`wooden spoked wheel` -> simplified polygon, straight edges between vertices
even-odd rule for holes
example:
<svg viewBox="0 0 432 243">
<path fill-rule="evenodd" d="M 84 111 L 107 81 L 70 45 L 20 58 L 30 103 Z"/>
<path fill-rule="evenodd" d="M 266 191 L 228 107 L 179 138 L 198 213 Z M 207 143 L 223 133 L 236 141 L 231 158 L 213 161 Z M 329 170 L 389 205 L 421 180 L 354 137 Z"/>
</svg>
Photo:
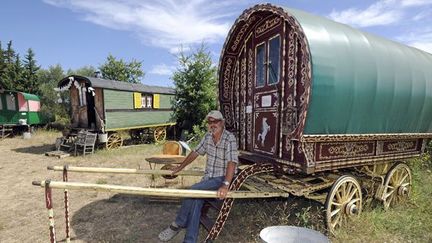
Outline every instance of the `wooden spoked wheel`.
<svg viewBox="0 0 432 243">
<path fill-rule="evenodd" d="M 155 143 L 163 143 L 161 142 L 165 141 L 167 133 L 166 128 L 167 127 L 158 127 L 154 129 L 154 134 L 153 132 Z"/>
<path fill-rule="evenodd" d="M 163 166 L 162 165 L 161 170 L 170 170 L 176 167 L 176 165 L 171 164 L 167 164 Z M 178 176 L 176 175 L 162 175 L 163 178 L 168 179 L 174 179 Z"/>
<path fill-rule="evenodd" d="M 327 196 L 325 205 L 326 211 L 326 222 L 328 229 L 333 235 L 336 229 L 347 223 L 350 217 L 358 216 L 361 212 L 362 208 L 362 194 L 360 185 L 357 180 L 353 176 L 345 175 L 340 177 L 336 180 Z"/>
<path fill-rule="evenodd" d="M 397 163 L 389 170 L 386 176 L 383 188 L 382 201 L 383 201 L 384 209 L 388 209 L 389 207 L 394 206 L 404 201 L 408 198 L 411 191 L 412 183 L 412 179 L 411 172 L 408 166 L 404 163 Z"/>
<path fill-rule="evenodd" d="M 106 143 L 106 148 L 109 150 L 118 148 L 122 146 L 123 142 L 123 140 L 121 136 L 117 133 L 113 133 L 111 134 L 110 134 Z"/>
</svg>

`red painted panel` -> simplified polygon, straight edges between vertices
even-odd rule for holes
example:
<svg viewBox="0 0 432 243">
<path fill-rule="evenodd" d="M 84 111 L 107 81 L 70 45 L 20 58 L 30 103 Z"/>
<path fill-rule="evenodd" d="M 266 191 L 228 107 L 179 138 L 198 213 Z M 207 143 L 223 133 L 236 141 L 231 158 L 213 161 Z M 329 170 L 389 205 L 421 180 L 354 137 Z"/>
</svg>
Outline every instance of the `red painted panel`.
<svg viewBox="0 0 432 243">
<path fill-rule="evenodd" d="M 18 103 L 19 111 L 28 111 L 28 104 L 26 100 L 25 100 L 23 95 L 21 93 L 17 93 L 18 99 Z"/>
</svg>

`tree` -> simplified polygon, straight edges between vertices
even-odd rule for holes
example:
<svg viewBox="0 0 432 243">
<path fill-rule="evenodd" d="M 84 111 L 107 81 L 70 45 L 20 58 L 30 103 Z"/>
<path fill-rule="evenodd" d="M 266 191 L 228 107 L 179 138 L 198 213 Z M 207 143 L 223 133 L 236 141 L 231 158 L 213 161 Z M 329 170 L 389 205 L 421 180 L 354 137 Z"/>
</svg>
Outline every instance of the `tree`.
<svg viewBox="0 0 432 243">
<path fill-rule="evenodd" d="M 68 77 L 70 75 L 78 75 L 82 76 L 93 77 L 95 72 L 98 70 L 94 67 L 90 65 L 73 70 L 69 69 L 67 73 Z"/>
<path fill-rule="evenodd" d="M 142 62 L 133 59 L 130 63 L 126 62 L 122 59 L 117 60 L 115 57 L 109 54 L 105 63 L 98 67 L 101 72 L 104 79 L 108 79 L 128 82 L 133 83 L 140 83 L 140 79 L 144 77 L 145 73 L 142 69 Z"/>
<path fill-rule="evenodd" d="M 65 101 L 69 100 L 69 92 L 63 92 L 59 93 L 54 90 L 58 83 L 65 75 L 63 70 L 61 66 L 58 64 L 54 66 L 50 66 L 47 70 L 41 69 L 37 71 L 38 81 L 40 85 L 39 91 L 41 96 L 41 112 L 45 118 L 49 121 L 53 121 L 64 124 L 66 124 L 70 121 L 69 114 L 69 110 L 70 106 L 61 104 Z M 59 103 L 59 99 L 63 102 Z"/>
<path fill-rule="evenodd" d="M 24 89 L 20 91 L 37 94 L 39 93 L 37 71 L 41 68 L 37 64 L 34 51 L 30 48 L 28 48 L 26 56 L 25 54 L 25 58 L 23 61 L 23 69 L 24 67 L 22 82 L 19 82 L 22 84 L 23 88 Z"/>
<path fill-rule="evenodd" d="M 15 51 L 12 47 L 12 41 L 9 41 L 7 45 L 7 49 L 3 51 L 0 45 L 0 55 L 1 53 L 0 62 L 0 79 L 1 79 L 4 86 L 3 88 L 6 89 L 12 90 L 16 90 L 16 80 L 13 78 L 18 77 L 22 75 L 19 73 L 15 73 L 16 65 L 16 61 L 20 57 L 16 55 Z"/>
<path fill-rule="evenodd" d="M 20 91 L 24 91 L 26 90 L 24 86 L 22 85 L 23 71 L 24 71 L 23 68 L 20 58 L 19 54 L 16 54 L 14 63 L 9 65 L 8 67 L 8 71 L 7 71 L 9 79 L 14 83 L 14 85 L 13 89 L 16 90 Z"/>
<path fill-rule="evenodd" d="M 203 43 L 201 46 L 192 53 L 187 56 L 182 50 L 178 56 L 178 61 L 180 66 L 174 74 L 172 78 L 175 85 L 175 100 L 173 104 L 174 108 L 174 116 L 178 121 L 183 123 L 183 128 L 191 131 L 193 125 L 203 126 L 203 120 L 209 111 L 217 108 L 217 87 L 216 68 L 213 64 L 209 53 Z"/>
</svg>

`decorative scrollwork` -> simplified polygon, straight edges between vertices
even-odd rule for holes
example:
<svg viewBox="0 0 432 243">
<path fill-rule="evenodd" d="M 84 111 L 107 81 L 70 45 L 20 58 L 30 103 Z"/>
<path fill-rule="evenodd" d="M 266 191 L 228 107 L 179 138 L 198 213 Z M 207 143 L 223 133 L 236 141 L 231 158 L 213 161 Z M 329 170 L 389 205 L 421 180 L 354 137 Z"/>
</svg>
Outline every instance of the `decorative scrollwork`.
<svg viewBox="0 0 432 243">
<path fill-rule="evenodd" d="M 225 69 L 223 75 L 223 91 L 224 91 L 222 95 L 223 95 L 224 99 L 229 99 L 230 91 L 232 85 L 231 84 L 231 78 L 230 80 L 231 75 L 231 71 L 233 64 L 233 58 L 229 57 L 226 60 L 225 64 Z"/>
<path fill-rule="evenodd" d="M 390 151 L 398 151 L 396 152 L 405 151 L 411 149 L 416 146 L 414 141 L 396 141 L 398 142 L 391 143 L 387 145 L 387 149 Z"/>
<path fill-rule="evenodd" d="M 242 26 L 234 41 L 232 46 L 231 47 L 231 51 L 236 51 L 237 47 L 238 47 L 242 40 L 244 35 L 249 27 L 250 27 L 253 22 L 255 22 L 256 18 L 257 17 L 253 16 L 252 17 L 248 19 L 246 23 Z"/>
<path fill-rule="evenodd" d="M 257 27 L 255 32 L 257 37 L 272 29 L 277 26 L 282 22 L 280 17 L 274 17 L 272 18 L 267 20 L 261 25 Z"/>
</svg>

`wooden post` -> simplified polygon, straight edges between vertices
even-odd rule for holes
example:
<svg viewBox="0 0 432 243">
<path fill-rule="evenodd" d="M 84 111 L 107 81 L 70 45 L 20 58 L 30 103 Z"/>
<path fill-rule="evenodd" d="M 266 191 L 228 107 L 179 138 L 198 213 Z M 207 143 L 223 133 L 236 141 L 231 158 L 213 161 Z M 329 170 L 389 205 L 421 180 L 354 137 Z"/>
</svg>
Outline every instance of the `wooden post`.
<svg viewBox="0 0 432 243">
<path fill-rule="evenodd" d="M 54 222 L 54 215 L 52 199 L 52 190 L 50 186 L 50 180 L 46 180 L 48 181 L 45 181 L 45 193 L 46 207 L 48 211 L 49 220 L 50 240 L 51 243 L 56 243 L 55 225 Z"/>
<path fill-rule="evenodd" d="M 68 197 L 69 197 L 68 193 L 68 189 L 64 189 L 64 198 L 65 216 L 65 222 L 66 238 L 66 242 L 69 243 L 70 241 L 70 229 L 69 210 L 69 204 Z M 68 175 L 67 171 L 68 169 L 68 165 L 65 165 L 63 169 L 63 182 L 67 182 L 68 180 Z"/>
<path fill-rule="evenodd" d="M 48 181 L 34 181 L 32 185 L 37 185 L 45 188 L 48 182 L 50 188 L 58 189 L 81 190 L 85 190 L 115 193 L 121 193 L 133 195 L 138 195 L 155 197 L 184 198 L 217 198 L 217 191 L 203 190 L 180 189 L 162 188 L 148 188 L 127 186 L 111 185 L 104 185 L 88 183 L 70 182 Z M 284 191 L 274 192 L 262 192 L 240 191 L 229 191 L 226 197 L 229 198 L 259 198 L 282 197 L 288 197 L 289 193 Z"/>
<path fill-rule="evenodd" d="M 125 174 L 136 174 L 159 175 L 171 175 L 172 171 L 170 170 L 151 169 L 151 170 L 140 169 L 118 168 L 111 168 L 89 167 L 84 167 L 68 166 L 68 172 L 93 173 L 102 173 Z M 187 170 L 183 170 L 175 175 L 192 176 L 204 176 L 204 171 Z M 48 166 L 46 169 L 56 171 L 63 171 L 63 166 Z"/>
</svg>

